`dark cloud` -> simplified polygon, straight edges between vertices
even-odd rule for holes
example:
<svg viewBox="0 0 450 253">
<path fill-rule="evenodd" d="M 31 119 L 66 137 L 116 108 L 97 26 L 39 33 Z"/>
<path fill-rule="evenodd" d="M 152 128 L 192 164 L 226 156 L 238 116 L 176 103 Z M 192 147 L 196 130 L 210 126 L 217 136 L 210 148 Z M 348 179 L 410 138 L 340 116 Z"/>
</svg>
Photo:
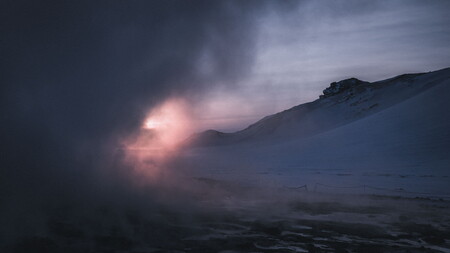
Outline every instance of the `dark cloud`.
<svg viewBox="0 0 450 253">
<path fill-rule="evenodd" d="M 1 33 L 0 62 L 2 143 L 1 148 L 0 196 L 4 212 L 15 212 L 20 205 L 23 209 L 32 208 L 46 198 L 52 203 L 56 199 L 93 194 L 84 189 L 97 187 L 98 182 L 90 183 L 93 168 L 100 163 L 106 153 L 117 148 L 117 139 L 138 127 L 145 113 L 154 105 L 173 94 L 197 96 L 217 83 L 232 83 L 247 72 L 252 60 L 252 42 L 257 28 L 255 16 L 267 6 L 265 2 L 209 1 L 6 1 L 0 4 Z"/>
</svg>

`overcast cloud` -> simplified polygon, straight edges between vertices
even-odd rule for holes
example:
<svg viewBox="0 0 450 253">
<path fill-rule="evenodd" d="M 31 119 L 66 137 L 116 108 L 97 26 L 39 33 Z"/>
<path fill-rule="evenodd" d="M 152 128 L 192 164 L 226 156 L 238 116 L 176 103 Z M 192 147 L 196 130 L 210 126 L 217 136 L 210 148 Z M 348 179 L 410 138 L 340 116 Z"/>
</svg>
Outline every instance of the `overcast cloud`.
<svg viewBox="0 0 450 253">
<path fill-rule="evenodd" d="M 212 105 L 211 118 L 218 117 L 217 111 L 228 118 L 206 121 L 213 127 L 234 130 L 242 128 L 268 114 L 277 112 L 299 104 L 315 100 L 329 83 L 351 77 L 355 77 L 369 81 L 375 81 L 406 73 L 433 71 L 450 66 L 450 5 L 450 1 L 303 1 L 298 7 L 287 12 L 273 12 L 260 18 L 260 32 L 256 41 L 255 63 L 248 78 L 241 81 L 240 89 L 221 91 L 217 91 L 209 100 Z M 227 110 L 217 104 L 224 101 L 229 101 Z"/>
</svg>

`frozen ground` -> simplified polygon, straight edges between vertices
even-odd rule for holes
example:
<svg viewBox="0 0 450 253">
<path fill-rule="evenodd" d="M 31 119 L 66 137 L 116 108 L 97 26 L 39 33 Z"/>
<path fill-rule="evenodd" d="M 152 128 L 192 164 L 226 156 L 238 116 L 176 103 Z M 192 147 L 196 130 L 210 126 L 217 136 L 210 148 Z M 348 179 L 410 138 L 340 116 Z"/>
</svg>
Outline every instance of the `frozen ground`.
<svg viewBox="0 0 450 253">
<path fill-rule="evenodd" d="M 24 237 L 14 243 L 4 246 L 2 252 L 165 252 L 278 252 L 450 252 L 450 218 L 448 214 L 450 202 L 425 199 L 413 199 L 371 196 L 363 196 L 308 193 L 303 190 L 283 189 L 262 189 L 241 187 L 235 183 L 227 183 L 199 178 L 197 183 L 210 190 L 210 194 L 183 196 L 196 206 L 174 208 L 169 206 L 160 205 L 157 210 L 150 210 L 97 206 L 87 213 L 76 209 L 55 209 L 46 221 L 46 231 L 30 237 Z"/>
</svg>

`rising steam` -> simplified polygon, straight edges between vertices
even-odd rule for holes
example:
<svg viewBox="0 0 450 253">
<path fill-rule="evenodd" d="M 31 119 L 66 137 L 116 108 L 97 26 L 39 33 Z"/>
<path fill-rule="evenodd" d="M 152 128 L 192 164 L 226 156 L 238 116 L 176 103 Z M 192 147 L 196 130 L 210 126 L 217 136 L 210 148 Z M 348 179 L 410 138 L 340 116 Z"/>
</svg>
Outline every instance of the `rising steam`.
<svg viewBox="0 0 450 253">
<path fill-rule="evenodd" d="M 124 141 L 127 162 L 133 164 L 134 170 L 141 176 L 143 175 L 148 178 L 153 179 L 161 174 L 163 165 L 175 155 L 181 143 L 193 130 L 193 123 L 190 116 L 188 103 L 180 98 L 172 98 L 165 101 L 158 106 L 154 107 L 148 114 L 138 132 Z"/>
</svg>

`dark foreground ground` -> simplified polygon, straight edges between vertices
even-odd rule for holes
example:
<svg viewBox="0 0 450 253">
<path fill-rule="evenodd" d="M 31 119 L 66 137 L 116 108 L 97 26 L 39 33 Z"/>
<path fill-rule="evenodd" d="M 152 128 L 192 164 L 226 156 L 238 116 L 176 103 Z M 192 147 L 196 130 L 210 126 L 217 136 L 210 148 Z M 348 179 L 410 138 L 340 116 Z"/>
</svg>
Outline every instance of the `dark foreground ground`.
<svg viewBox="0 0 450 253">
<path fill-rule="evenodd" d="M 184 203 L 195 202 L 192 206 L 188 204 L 155 206 L 145 211 L 128 208 L 110 208 L 106 206 L 98 206 L 87 212 L 79 212 L 69 207 L 54 210 L 45 221 L 45 227 L 39 235 L 26 236 L 2 245 L 2 252 L 150 252 L 278 252 L 450 252 L 450 202 L 442 200 L 377 196 L 336 195 L 313 193 L 297 190 L 282 189 L 275 192 L 249 193 L 222 195 L 221 199 L 196 197 Z"/>
</svg>

